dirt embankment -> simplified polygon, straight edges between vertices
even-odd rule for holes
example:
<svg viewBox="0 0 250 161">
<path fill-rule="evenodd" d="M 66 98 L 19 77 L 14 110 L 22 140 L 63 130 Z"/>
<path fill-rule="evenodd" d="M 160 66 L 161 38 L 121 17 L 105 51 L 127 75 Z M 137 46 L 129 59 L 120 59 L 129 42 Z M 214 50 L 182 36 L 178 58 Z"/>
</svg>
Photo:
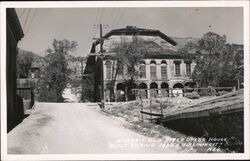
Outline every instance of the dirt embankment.
<svg viewBox="0 0 250 161">
<path fill-rule="evenodd" d="M 216 148 L 216 142 L 212 142 L 208 143 L 204 138 L 201 138 L 189 136 L 165 127 L 161 125 L 152 124 L 149 120 L 150 116 L 144 115 L 144 122 L 141 121 L 141 114 L 140 112 L 143 104 L 143 111 L 150 112 L 150 105 L 153 113 L 161 113 L 160 106 L 163 106 L 163 115 L 183 109 L 187 108 L 195 104 L 202 102 L 206 100 L 211 99 L 210 97 L 203 98 L 198 100 L 193 100 L 182 97 L 176 98 L 164 98 L 160 99 L 160 98 L 150 100 L 148 99 L 142 100 L 142 103 L 140 100 L 128 102 L 112 103 L 106 105 L 106 110 L 102 112 L 108 116 L 112 118 L 121 122 L 123 126 L 127 128 L 142 134 L 146 136 L 151 137 L 155 139 L 159 139 L 164 142 L 165 140 L 167 146 L 177 146 L 183 150 L 181 151 L 188 152 L 197 152 L 199 153 L 220 152 L 218 153 L 225 152 L 219 148 Z"/>
</svg>

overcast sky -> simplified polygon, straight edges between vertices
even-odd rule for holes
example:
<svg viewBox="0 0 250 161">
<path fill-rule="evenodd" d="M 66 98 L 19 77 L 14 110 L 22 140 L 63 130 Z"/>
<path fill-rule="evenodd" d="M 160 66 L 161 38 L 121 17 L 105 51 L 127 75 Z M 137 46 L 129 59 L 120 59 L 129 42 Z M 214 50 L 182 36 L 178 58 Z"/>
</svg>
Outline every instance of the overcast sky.
<svg viewBox="0 0 250 161">
<path fill-rule="evenodd" d="M 156 29 L 161 31 L 169 36 L 176 37 L 190 37 L 199 38 L 208 31 L 212 31 L 221 35 L 226 34 L 228 42 L 232 43 L 243 44 L 243 8 L 209 8 L 100 8 L 58 9 L 17 9 L 17 13 L 20 19 L 21 24 L 25 34 L 24 38 L 19 42 L 18 46 L 23 49 L 35 52 L 40 55 L 44 55 L 44 51 L 51 45 L 53 39 L 65 39 L 77 41 L 79 45 L 75 53 L 76 56 L 86 56 L 90 51 L 92 39 L 94 37 L 99 37 L 99 29 L 93 26 L 100 23 L 109 26 L 103 29 L 104 34 L 115 28 L 123 28 L 128 25 L 136 26 L 141 28 Z"/>
</svg>

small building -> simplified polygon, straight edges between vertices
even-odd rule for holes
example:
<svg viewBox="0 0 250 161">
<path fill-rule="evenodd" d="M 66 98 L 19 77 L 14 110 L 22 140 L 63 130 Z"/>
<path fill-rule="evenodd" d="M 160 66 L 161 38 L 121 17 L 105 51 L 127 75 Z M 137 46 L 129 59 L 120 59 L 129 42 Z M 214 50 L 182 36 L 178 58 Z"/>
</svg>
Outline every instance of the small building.
<svg viewBox="0 0 250 161">
<path fill-rule="evenodd" d="M 139 89 L 144 92 L 144 98 L 154 97 L 160 94 L 164 96 L 169 96 L 169 93 L 178 95 L 181 90 L 186 86 L 194 86 L 195 84 L 190 77 L 196 64 L 194 60 L 196 56 L 195 54 L 182 54 L 170 49 L 177 45 L 175 41 L 163 33 L 157 30 L 143 29 L 129 26 L 125 28 L 113 30 L 104 35 L 103 50 L 105 56 L 105 52 L 114 52 L 117 45 L 124 42 L 131 42 L 135 37 L 141 39 L 143 43 L 142 45 L 145 49 L 146 54 L 144 56 L 137 67 L 138 72 L 138 76 L 134 77 L 131 88 L 135 89 Z M 88 56 L 85 74 L 90 74 L 94 84 L 94 101 L 100 101 L 101 83 L 101 69 L 103 69 L 104 86 L 104 90 L 107 91 L 107 85 L 112 79 L 113 66 L 116 62 L 108 57 L 104 57 L 103 62 L 103 67 L 101 67 L 100 57 L 94 56 Z M 124 94 L 127 92 L 126 87 L 124 80 L 128 80 L 128 72 L 125 66 L 122 72 L 118 74 L 115 84 L 115 92 L 116 100 L 121 101 L 125 100 Z M 92 46 L 91 53 L 98 53 L 100 48 L 100 41 L 95 41 Z M 135 99 L 136 94 L 131 91 L 129 95 L 133 95 L 128 100 Z"/>
</svg>

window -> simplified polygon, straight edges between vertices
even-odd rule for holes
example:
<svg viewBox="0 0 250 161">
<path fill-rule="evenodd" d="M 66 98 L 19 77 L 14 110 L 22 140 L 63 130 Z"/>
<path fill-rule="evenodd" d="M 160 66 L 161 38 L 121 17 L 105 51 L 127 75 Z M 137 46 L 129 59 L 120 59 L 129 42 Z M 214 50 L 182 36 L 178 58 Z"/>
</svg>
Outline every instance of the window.
<svg viewBox="0 0 250 161">
<path fill-rule="evenodd" d="M 117 71 L 119 75 L 123 75 L 122 76 L 124 75 L 124 71 L 125 69 L 123 64 L 125 64 L 121 61 L 118 61 L 117 64 L 118 71 Z"/>
<path fill-rule="evenodd" d="M 162 78 L 167 78 L 167 66 L 165 65 L 163 66 L 161 66 L 161 74 Z"/>
<path fill-rule="evenodd" d="M 175 62 L 175 75 L 180 75 L 180 62 Z"/>
<path fill-rule="evenodd" d="M 186 75 L 191 75 L 191 63 L 186 63 Z"/>
<path fill-rule="evenodd" d="M 150 72 L 151 78 L 156 78 L 156 66 L 150 66 Z"/>
<path fill-rule="evenodd" d="M 111 62 L 107 61 L 106 64 L 106 79 L 111 79 L 112 77 L 112 73 Z"/>
<path fill-rule="evenodd" d="M 166 61 L 163 60 L 161 63 L 161 77 L 163 78 L 167 78 L 167 65 Z"/>
<path fill-rule="evenodd" d="M 145 64 L 141 64 L 140 67 L 139 71 L 140 69 L 140 78 L 146 78 L 146 68 Z"/>
<path fill-rule="evenodd" d="M 150 64 L 150 77 L 152 78 L 156 78 L 156 74 L 157 76 L 156 71 L 156 62 L 155 61 L 151 61 Z"/>
</svg>

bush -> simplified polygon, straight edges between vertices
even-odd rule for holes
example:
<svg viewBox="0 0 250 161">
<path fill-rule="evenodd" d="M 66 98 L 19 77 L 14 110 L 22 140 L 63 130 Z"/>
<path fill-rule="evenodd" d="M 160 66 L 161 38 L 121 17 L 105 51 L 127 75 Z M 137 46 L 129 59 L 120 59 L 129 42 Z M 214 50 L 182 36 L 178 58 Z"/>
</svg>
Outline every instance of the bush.
<svg viewBox="0 0 250 161">
<path fill-rule="evenodd" d="M 220 91 L 216 93 L 216 96 L 220 96 L 228 93 L 227 91 L 223 90 L 224 91 Z"/>
<path fill-rule="evenodd" d="M 185 97 L 191 99 L 199 99 L 200 97 L 200 95 L 196 92 L 191 92 L 193 93 L 188 93 L 184 94 Z"/>
</svg>

